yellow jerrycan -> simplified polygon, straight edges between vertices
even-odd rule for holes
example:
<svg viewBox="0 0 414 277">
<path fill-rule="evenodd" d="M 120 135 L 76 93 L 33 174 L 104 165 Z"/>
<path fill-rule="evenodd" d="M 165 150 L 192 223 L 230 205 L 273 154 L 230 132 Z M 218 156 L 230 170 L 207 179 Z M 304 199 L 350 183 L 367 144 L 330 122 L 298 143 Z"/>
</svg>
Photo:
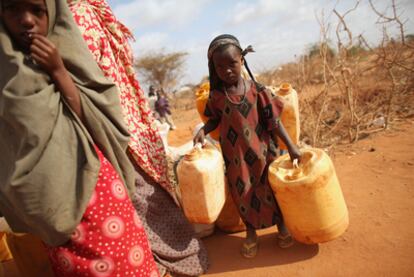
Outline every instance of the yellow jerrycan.
<svg viewBox="0 0 414 277">
<path fill-rule="evenodd" d="M 6 233 L 2 232 L 0 232 L 0 263 L 13 259 L 12 255 L 9 248 L 7 244 L 6 237 Z"/>
<path fill-rule="evenodd" d="M 246 230 L 246 227 L 240 216 L 238 212 L 238 210 L 234 202 L 230 193 L 228 192 L 224 206 L 216 222 L 215 223 L 218 228 L 223 231 L 229 233 L 233 233 L 242 231 Z"/>
<path fill-rule="evenodd" d="M 43 243 L 39 238 L 35 236 L 30 234 L 16 233 L 5 233 L 5 241 L 13 259 L 16 266 L 20 274 L 19 276 L 32 277 L 36 277 L 40 276 L 45 277 L 50 277 L 54 276 L 51 264 L 45 247 Z"/>
<path fill-rule="evenodd" d="M 179 162 L 177 168 L 177 175 L 183 210 L 186 216 L 191 223 L 208 224 L 214 223 L 218 217 L 224 205 L 226 197 L 226 193 L 224 169 L 224 164 L 222 154 L 213 146 L 208 144 L 203 148 L 198 144 L 186 155 Z"/>
<path fill-rule="evenodd" d="M 204 114 L 205 108 L 208 100 L 210 88 L 209 82 L 205 82 L 197 89 L 196 94 L 196 107 L 200 117 L 204 124 L 205 123 L 209 120 L 208 119 Z M 220 129 L 219 125 L 216 129 L 209 133 L 210 136 L 214 139 L 218 141 L 220 136 Z"/>
<path fill-rule="evenodd" d="M 292 87 L 289 83 L 282 83 L 276 93 L 282 100 L 284 105 L 283 110 L 281 116 L 281 120 L 283 125 L 290 137 L 293 143 L 297 145 L 299 141 L 300 132 L 299 109 L 299 105 L 297 93 Z M 280 148 L 286 150 L 287 148 L 285 144 L 283 143 L 281 139 L 277 138 L 278 140 L 278 144 Z"/>
<path fill-rule="evenodd" d="M 269 181 L 282 212 L 287 227 L 295 239 L 300 242 L 307 244 L 313 244 L 326 242 L 335 239 L 344 233 L 348 226 L 349 222 L 348 212 L 344 198 L 331 159 L 323 150 L 315 148 L 302 149 L 302 155 L 300 164 L 296 166 L 291 162 L 288 154 L 282 156 L 276 159 L 269 167 Z"/>
</svg>

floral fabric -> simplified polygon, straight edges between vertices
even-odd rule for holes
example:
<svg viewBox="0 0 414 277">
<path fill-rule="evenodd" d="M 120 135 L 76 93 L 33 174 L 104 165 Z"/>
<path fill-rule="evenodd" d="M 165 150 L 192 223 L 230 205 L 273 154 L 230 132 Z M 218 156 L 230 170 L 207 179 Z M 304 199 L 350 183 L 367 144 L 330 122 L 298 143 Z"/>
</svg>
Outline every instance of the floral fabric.
<svg viewBox="0 0 414 277">
<path fill-rule="evenodd" d="M 96 147 L 101 163 L 97 184 L 80 223 L 74 231 L 69 242 L 62 246 L 47 248 L 55 275 L 60 277 L 71 276 L 111 277 L 116 276 L 132 276 L 159 277 L 158 271 L 141 221 L 128 195 L 126 188 L 109 161 L 105 158 L 100 150 Z"/>
<path fill-rule="evenodd" d="M 67 0 L 76 22 L 89 48 L 98 64 L 103 71 L 106 77 L 113 81 L 120 90 L 120 97 L 123 114 L 126 123 L 131 137 L 129 144 L 129 149 L 130 153 L 139 166 L 174 197 L 174 191 L 167 177 L 167 162 L 165 158 L 165 150 L 157 128 L 155 124 L 152 112 L 136 77 L 133 65 L 133 55 L 128 40 L 133 38 L 132 33 L 121 23 L 116 19 L 106 1 L 100 0 Z"/>
</svg>

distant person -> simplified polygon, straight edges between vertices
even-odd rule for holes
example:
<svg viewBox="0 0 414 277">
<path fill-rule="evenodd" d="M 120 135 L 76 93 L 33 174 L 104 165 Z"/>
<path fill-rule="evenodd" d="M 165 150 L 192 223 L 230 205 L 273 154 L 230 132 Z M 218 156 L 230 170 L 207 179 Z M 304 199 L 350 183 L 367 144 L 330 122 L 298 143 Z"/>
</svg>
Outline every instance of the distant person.
<svg viewBox="0 0 414 277">
<path fill-rule="evenodd" d="M 152 84 L 149 88 L 148 96 L 147 100 L 148 99 L 149 106 L 154 115 L 155 118 L 158 118 L 158 114 L 156 113 L 155 106 L 155 102 L 156 102 L 158 97 L 157 97 L 155 88 Z"/>
<path fill-rule="evenodd" d="M 276 224 L 279 230 L 277 238 L 279 247 L 286 248 L 293 244 L 293 240 L 284 223 L 281 211 L 271 188 L 268 183 L 268 166 L 276 157 L 276 136 L 280 137 L 288 147 L 291 159 L 299 159 L 301 155 L 297 147 L 293 145 L 282 124 L 279 117 L 282 111 L 283 105 L 281 101 L 262 85 L 256 82 L 248 67 L 244 57 L 248 53 L 254 50 L 250 47 L 242 51 L 238 39 L 231 35 L 220 35 L 211 42 L 208 51 L 208 62 L 210 82 L 210 94 L 204 113 L 209 119 L 196 135 L 193 143 L 203 143 L 205 135 L 212 131 L 220 124 L 220 143 L 226 168 L 226 175 L 232 197 L 247 228 L 246 241 L 242 244 L 241 253 L 244 257 L 249 258 L 256 256 L 258 248 L 258 241 L 256 229 L 266 228 Z M 252 80 L 243 79 L 241 73 L 244 64 Z"/>
<path fill-rule="evenodd" d="M 176 128 L 171 115 L 171 112 L 168 99 L 167 98 L 163 89 L 162 88 L 157 91 L 157 99 L 155 103 L 155 109 L 158 114 L 160 122 L 162 123 L 167 122 L 169 125 L 171 130 L 175 130 Z"/>
</svg>

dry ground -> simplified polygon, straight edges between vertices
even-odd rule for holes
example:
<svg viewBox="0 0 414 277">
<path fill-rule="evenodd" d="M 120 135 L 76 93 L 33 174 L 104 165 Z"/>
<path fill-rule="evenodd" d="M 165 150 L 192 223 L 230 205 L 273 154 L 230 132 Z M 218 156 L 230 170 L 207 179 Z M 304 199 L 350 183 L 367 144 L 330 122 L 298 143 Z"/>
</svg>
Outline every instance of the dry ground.
<svg viewBox="0 0 414 277">
<path fill-rule="evenodd" d="M 205 276 L 241 276 L 245 277 L 280 276 L 414 276 L 414 132 L 414 119 L 393 124 L 391 130 L 376 134 L 355 144 L 336 147 L 332 156 L 348 207 L 350 215 L 350 224 L 346 233 L 340 238 L 334 241 L 318 245 L 307 245 L 297 244 L 285 251 L 276 247 L 275 228 L 260 231 L 260 246 L 258 256 L 250 261 L 239 256 L 239 250 L 244 233 L 226 234 L 218 232 L 207 238 L 203 239 L 209 254 L 211 267 Z M 193 128 L 199 121 L 195 110 L 179 111 L 174 116 L 179 129 L 170 133 L 169 140 L 171 145 L 178 146 L 190 140 Z M 13 263 L 9 263 L 7 277 L 16 276 Z"/>
<path fill-rule="evenodd" d="M 211 268 L 205 276 L 241 276 L 245 277 L 272 276 L 414 276 L 414 125 L 413 119 L 393 124 L 391 129 L 371 136 L 352 145 L 337 146 L 332 156 L 348 207 L 350 215 L 350 224 L 346 233 L 340 238 L 334 241 L 318 245 L 306 245 L 298 244 L 285 251 L 276 247 L 275 228 L 260 231 L 260 246 L 258 256 L 250 261 L 239 256 L 239 250 L 244 233 L 228 234 L 217 232 L 212 236 L 204 239 L 210 256 Z M 200 121 L 194 109 L 174 114 L 179 129 L 169 134 L 170 144 L 177 146 L 191 140 L 193 127 Z"/>
</svg>

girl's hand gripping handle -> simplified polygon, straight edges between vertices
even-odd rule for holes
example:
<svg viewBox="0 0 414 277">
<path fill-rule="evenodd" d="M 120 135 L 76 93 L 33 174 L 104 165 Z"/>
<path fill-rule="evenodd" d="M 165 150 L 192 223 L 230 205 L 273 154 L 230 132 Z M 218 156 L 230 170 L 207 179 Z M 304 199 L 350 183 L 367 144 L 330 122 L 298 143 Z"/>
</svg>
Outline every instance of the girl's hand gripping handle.
<svg viewBox="0 0 414 277">
<path fill-rule="evenodd" d="M 290 148 L 288 150 L 290 157 L 292 161 L 297 160 L 299 163 L 301 158 L 301 153 L 297 146 L 292 144 Z"/>
<path fill-rule="evenodd" d="M 200 144 L 203 145 L 205 144 L 205 135 L 204 128 L 201 128 L 197 133 L 194 138 L 193 141 L 194 145 Z"/>
</svg>

